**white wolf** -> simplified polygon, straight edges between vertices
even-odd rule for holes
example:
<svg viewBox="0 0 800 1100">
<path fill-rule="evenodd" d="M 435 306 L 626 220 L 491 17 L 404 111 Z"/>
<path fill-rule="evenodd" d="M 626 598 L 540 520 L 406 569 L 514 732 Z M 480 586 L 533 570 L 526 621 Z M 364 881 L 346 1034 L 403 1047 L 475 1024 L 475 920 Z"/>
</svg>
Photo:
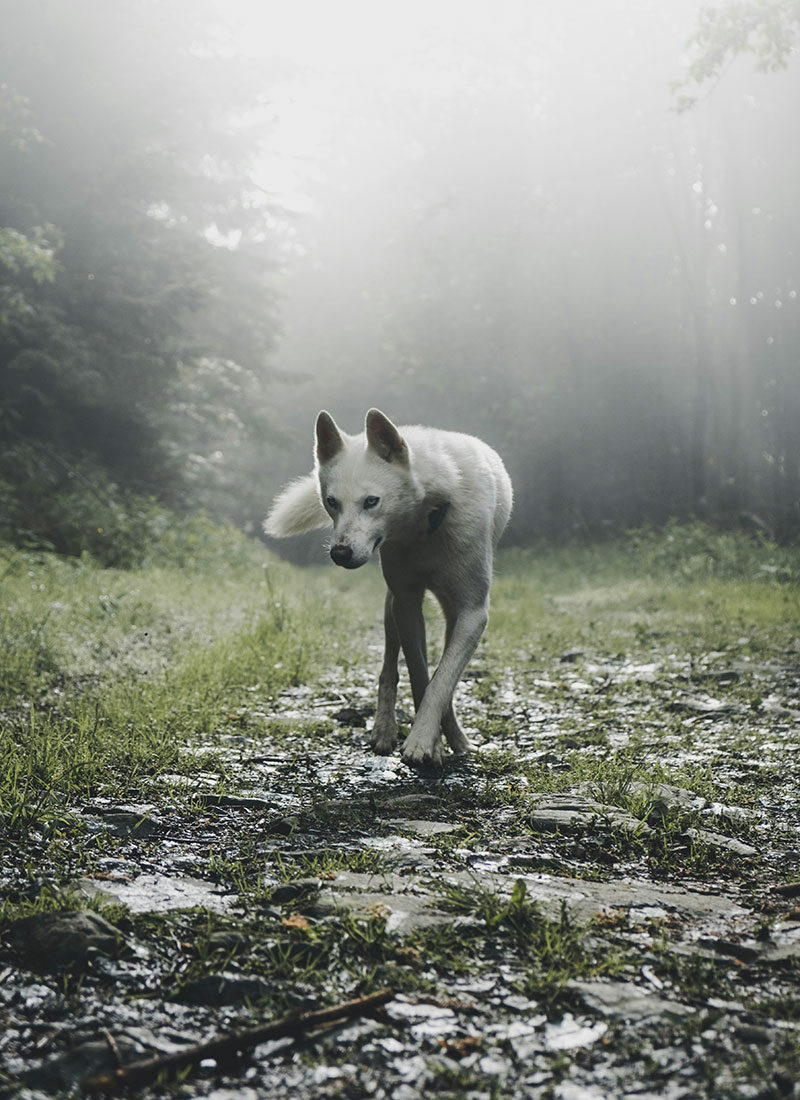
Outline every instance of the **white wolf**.
<svg viewBox="0 0 800 1100">
<path fill-rule="evenodd" d="M 371 742 L 377 754 L 390 754 L 398 737 L 395 713 L 400 647 L 407 663 L 416 715 L 401 754 L 411 766 L 442 765 L 442 732 L 454 753 L 468 752 L 470 745 L 455 716 L 452 694 L 487 624 L 493 552 L 512 511 L 512 485 L 500 457 L 483 441 L 468 435 L 418 426 L 398 428 L 381 412 L 373 408 L 366 414 L 365 435 L 353 436 L 341 432 L 328 412 L 320 412 L 316 422 L 315 471 L 288 485 L 276 499 L 265 522 L 266 533 L 280 538 L 334 524 L 330 555 L 336 564 L 351 569 L 363 565 L 380 546 L 381 567 L 388 589 L 385 606 L 385 651 Z M 444 652 L 433 678 L 429 679 L 422 603 L 426 589 L 433 593 L 442 607 L 446 623 Z"/>
</svg>

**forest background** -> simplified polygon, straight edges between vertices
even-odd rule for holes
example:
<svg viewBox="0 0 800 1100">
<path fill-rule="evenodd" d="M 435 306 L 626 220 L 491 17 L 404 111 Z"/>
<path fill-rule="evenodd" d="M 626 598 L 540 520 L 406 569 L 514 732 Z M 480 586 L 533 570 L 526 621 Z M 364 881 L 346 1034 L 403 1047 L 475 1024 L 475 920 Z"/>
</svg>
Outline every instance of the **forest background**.
<svg viewBox="0 0 800 1100">
<path fill-rule="evenodd" d="M 182 516 L 203 512 L 255 534 L 275 489 L 310 466 L 312 418 L 325 406 L 346 430 L 358 431 L 368 406 L 378 405 L 398 423 L 422 422 L 481 435 L 503 453 L 516 487 L 516 508 L 508 538 L 517 545 L 697 517 L 728 526 L 745 522 L 782 541 L 800 532 L 800 160 L 796 138 L 800 95 L 800 5 L 794 0 L 676 1 L 529 3 L 293 5 L 136 0 L 0 0 L 4 33 L 0 46 L 0 537 L 14 545 L 91 555 L 107 565 L 133 564 Z M 300 559 L 320 558 L 319 538 L 294 549 Z"/>
</svg>

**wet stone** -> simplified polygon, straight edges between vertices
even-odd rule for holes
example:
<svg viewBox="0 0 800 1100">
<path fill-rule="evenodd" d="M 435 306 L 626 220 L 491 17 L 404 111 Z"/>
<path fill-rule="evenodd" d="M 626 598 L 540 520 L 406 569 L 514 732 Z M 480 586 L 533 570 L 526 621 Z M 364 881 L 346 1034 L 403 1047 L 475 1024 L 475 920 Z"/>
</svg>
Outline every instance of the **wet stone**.
<svg viewBox="0 0 800 1100">
<path fill-rule="evenodd" d="M 386 823 L 405 832 L 409 832 L 421 837 L 427 837 L 450 834 L 458 831 L 460 826 L 454 823 L 435 821 L 411 819 L 394 819 Z"/>
<path fill-rule="evenodd" d="M 548 1051 L 569 1050 L 589 1046 L 601 1039 L 608 1029 L 608 1025 L 601 1021 L 588 1021 L 574 1018 L 570 1013 L 566 1013 L 560 1021 L 548 1024 L 545 1030 L 544 1046 Z"/>
<path fill-rule="evenodd" d="M 586 1008 L 603 1016 L 635 1020 L 655 1019 L 663 1017 L 677 1018 L 694 1014 L 694 1009 L 677 1001 L 656 995 L 631 983 L 616 981 L 580 981 L 574 980 L 568 983 L 568 988 L 579 996 Z"/>
<path fill-rule="evenodd" d="M 210 883 L 190 877 L 161 874 L 143 874 L 127 882 L 81 878 L 77 884 L 79 890 L 85 897 L 97 897 L 106 901 L 124 904 L 134 913 L 157 912 L 201 906 L 219 912 L 225 911 L 237 900 L 235 896 L 222 893 L 219 888 Z"/>
<path fill-rule="evenodd" d="M 698 839 L 711 847 L 746 857 L 753 857 L 758 855 L 758 849 L 735 838 L 704 829 L 691 828 L 686 830 L 685 835 L 690 839 Z"/>
<path fill-rule="evenodd" d="M 774 929 L 770 939 L 764 947 L 762 957 L 766 962 L 776 964 L 796 964 L 800 959 L 800 923 L 787 927 Z"/>
<path fill-rule="evenodd" d="M 453 916 L 436 909 L 431 897 L 367 891 L 351 892 L 325 890 L 309 911 L 316 917 L 332 916 L 339 909 L 349 910 L 357 919 L 384 919 L 387 933 L 406 935 L 417 929 L 453 923 Z"/>
<path fill-rule="evenodd" d="M 744 963 L 755 962 L 763 953 L 762 948 L 753 941 L 749 943 L 736 942 L 719 937 L 705 936 L 699 938 L 697 942 L 702 947 L 739 960 Z"/>
<path fill-rule="evenodd" d="M 668 705 L 668 709 L 675 711 L 686 711 L 703 716 L 713 716 L 732 713 L 737 709 L 734 705 L 708 696 L 700 695 L 686 695 L 676 699 Z"/>
<path fill-rule="evenodd" d="M 230 973 L 222 973 L 202 976 L 183 985 L 174 997 L 186 1004 L 217 1006 L 241 1004 L 265 999 L 269 995 L 270 985 L 265 979 L 257 976 L 246 976 Z"/>
<path fill-rule="evenodd" d="M 114 1047 L 105 1039 L 83 1043 L 66 1052 L 46 1061 L 40 1066 L 29 1070 L 24 1077 L 26 1084 L 36 1089 L 44 1089 L 54 1093 L 63 1089 L 69 1089 L 88 1077 L 113 1071 L 118 1065 L 118 1056 L 125 1062 L 134 1061 L 146 1055 L 145 1047 L 135 1041 L 122 1036 L 114 1038 Z"/>
<path fill-rule="evenodd" d="M 707 799 L 694 792 L 672 784 L 660 783 L 653 786 L 640 782 L 633 782 L 630 788 L 633 793 L 653 799 L 654 803 L 666 809 L 675 809 L 687 812 L 699 810 L 707 806 Z"/>
<path fill-rule="evenodd" d="M 114 1067 L 101 1033 L 107 1025 L 126 1060 L 188 1045 L 283 1013 L 286 1003 L 311 1008 L 361 995 L 375 977 L 388 983 L 401 974 L 409 994 L 390 1009 L 307 1037 L 270 1040 L 233 1065 L 202 1067 L 177 1091 L 216 1100 L 267 1100 L 354 1095 L 407 1100 L 435 1097 L 577 1100 L 702 1100 L 711 1095 L 794 1095 L 796 1073 L 780 1046 L 794 1043 L 800 934 L 796 724 L 796 674 L 751 667 L 742 673 L 764 697 L 760 710 L 742 709 L 727 677 L 688 673 L 685 651 L 595 662 L 582 654 L 550 661 L 551 679 L 535 667 L 486 667 L 495 694 L 475 692 L 479 677 L 460 685 L 457 707 L 477 749 L 475 756 L 424 779 L 409 772 L 399 756 L 373 757 L 365 731 L 333 727 L 332 715 L 349 704 L 364 716 L 375 695 L 360 664 L 357 676 L 334 666 L 329 692 L 311 684 L 270 699 L 254 687 L 246 734 L 213 734 L 208 747 L 224 755 L 235 795 L 219 795 L 216 771 L 141 788 L 157 805 L 88 806 L 91 855 L 85 887 L 93 896 L 130 905 L 140 947 L 124 960 L 95 955 L 75 997 L 58 976 L 34 978 L 14 954 L 0 957 L 0 1061 L 19 1078 L 31 1065 L 43 1072 L 35 1099 L 62 1094 L 84 1076 Z M 525 900 L 557 923 L 564 910 L 589 965 L 620 959 L 616 980 L 580 977 L 556 989 L 528 986 L 536 971 L 504 908 L 521 878 Z M 637 782 L 628 785 L 647 822 L 605 803 L 600 784 L 578 780 L 565 795 L 537 792 L 535 766 L 566 773 L 574 753 L 589 763 L 634 741 Z M 343 872 L 284 883 L 281 863 L 318 857 L 322 866 L 378 866 L 381 873 Z M 710 799 L 674 784 L 647 782 L 647 760 L 664 764 L 664 775 L 707 774 Z M 210 880 L 210 852 L 231 857 L 227 896 Z M 665 827 L 663 863 L 629 838 Z M 498 896 L 496 926 L 468 907 L 486 891 Z M 743 822 L 759 838 L 760 864 L 736 835 Z M 287 970 L 275 972 L 272 944 L 292 950 Z M 270 722 L 297 723 L 296 737 L 272 737 Z M 466 912 L 455 916 L 442 898 L 463 891 Z M 305 968 L 318 943 L 333 946 L 312 973 Z M 742 788 L 747 809 L 725 805 L 726 792 Z M 67 1060 L 78 1052 L 96 1063 L 75 1071 Z M 764 1065 L 762 1080 L 750 1084 L 752 1054 Z M 155 922 L 136 914 L 183 909 Z M 376 634 L 374 677 L 383 650 Z M 697 966 L 711 975 L 698 990 Z M 677 697 L 680 715 L 663 713 Z M 433 935 L 402 942 L 427 927 Z M 229 874 L 219 860 L 213 874 Z"/>
<path fill-rule="evenodd" d="M 275 818 L 267 822 L 265 826 L 268 832 L 278 835 L 291 835 L 307 825 L 312 825 L 338 818 L 362 817 L 368 820 L 386 820 L 393 817 L 402 816 L 413 810 L 419 811 L 440 806 L 442 801 L 436 796 L 424 794 L 411 794 L 379 799 L 372 798 L 334 799 L 325 800 L 307 807 L 298 812 Z"/>
<path fill-rule="evenodd" d="M 39 914 L 17 920 L 11 927 L 8 936 L 11 945 L 24 961 L 34 969 L 45 971 L 85 966 L 96 956 L 114 957 L 125 947 L 124 937 L 116 927 L 91 909 L 52 914 Z"/>
<path fill-rule="evenodd" d="M 529 876 L 470 871 L 449 873 L 442 876 L 447 882 L 473 887 L 477 884 L 504 893 L 510 893 L 518 879 L 524 882 L 529 899 L 538 903 L 547 916 L 558 917 L 563 902 L 576 921 L 585 922 L 603 911 L 619 909 L 627 911 L 653 908 L 699 921 L 733 923 L 748 918 L 748 911 L 728 897 L 719 893 L 685 889 L 670 883 L 658 883 L 639 880 L 601 882 L 547 875 Z"/>
<path fill-rule="evenodd" d="M 246 810 L 274 811 L 275 807 L 274 801 L 250 796 L 239 796 L 227 794 L 207 794 L 203 793 L 196 796 L 194 800 L 199 804 L 204 806 Z"/>
<path fill-rule="evenodd" d="M 614 828 L 641 836 L 649 834 L 651 830 L 648 824 L 620 809 L 578 797 L 571 796 L 549 799 L 538 804 L 526 820 L 533 830 L 549 833 L 568 834 L 579 834 L 599 827 Z"/>
<path fill-rule="evenodd" d="M 339 725 L 360 728 L 366 728 L 366 720 L 370 715 L 371 709 L 365 712 L 361 709 L 350 707 L 345 707 L 333 714 L 332 717 Z"/>
<path fill-rule="evenodd" d="M 247 941 L 246 937 L 242 933 L 232 930 L 218 930 L 210 934 L 207 941 L 209 951 L 219 951 L 228 954 L 233 954 L 246 945 Z"/>
<path fill-rule="evenodd" d="M 315 894 L 322 887 L 322 880 L 318 878 L 302 878 L 278 885 L 270 892 L 270 902 L 281 905 L 295 902 L 302 898 L 307 898 Z"/>
<path fill-rule="evenodd" d="M 84 815 L 89 821 L 98 820 L 101 828 L 118 837 L 134 837 L 138 839 L 146 839 L 160 836 L 164 831 L 164 826 L 154 815 L 155 807 L 149 805 L 140 807 L 121 806 L 117 807 L 99 808 L 84 811 Z"/>
</svg>

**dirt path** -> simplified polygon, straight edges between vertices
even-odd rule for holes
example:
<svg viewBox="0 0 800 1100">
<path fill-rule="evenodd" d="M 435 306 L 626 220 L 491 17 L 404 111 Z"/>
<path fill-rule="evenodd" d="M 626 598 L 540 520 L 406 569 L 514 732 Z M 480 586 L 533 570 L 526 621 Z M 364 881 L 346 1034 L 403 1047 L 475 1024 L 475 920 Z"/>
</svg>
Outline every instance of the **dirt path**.
<svg viewBox="0 0 800 1100">
<path fill-rule="evenodd" d="M 91 917 L 33 917 L 9 929 L 0 963 L 1 1054 L 12 1094 L 23 1084 L 26 1098 L 67 1092 L 91 1074 L 297 1008 L 305 1010 L 390 986 L 397 996 L 382 1010 L 305 1038 L 267 1042 L 236 1063 L 198 1065 L 184 1094 L 230 1100 L 264 1097 L 546 1097 L 581 1100 L 621 1097 L 800 1096 L 800 840 L 798 808 L 800 694 L 790 664 L 748 660 L 729 651 L 686 658 L 654 647 L 647 662 L 566 650 L 543 668 L 522 653 L 512 668 L 482 649 L 460 694 L 460 708 L 477 750 L 436 776 L 414 776 L 395 757 L 375 758 L 365 750 L 380 648 L 370 635 L 367 660 L 269 700 L 257 694 L 238 716 L 240 729 L 220 734 L 225 790 L 217 773 L 195 775 L 189 799 L 182 777 L 162 777 L 145 802 L 121 806 L 97 801 L 81 808 L 82 846 L 94 854 L 73 881 L 74 908 L 99 897 L 110 925 Z M 39 885 L 48 865 L 47 837 L 37 852 Z"/>
</svg>

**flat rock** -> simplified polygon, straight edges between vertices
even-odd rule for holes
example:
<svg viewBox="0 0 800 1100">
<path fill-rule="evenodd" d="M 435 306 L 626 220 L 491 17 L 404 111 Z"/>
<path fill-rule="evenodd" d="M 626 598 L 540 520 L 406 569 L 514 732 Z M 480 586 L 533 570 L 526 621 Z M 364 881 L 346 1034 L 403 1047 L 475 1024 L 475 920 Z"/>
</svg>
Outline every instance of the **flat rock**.
<svg viewBox="0 0 800 1100">
<path fill-rule="evenodd" d="M 292 880 L 278 885 L 271 891 L 270 898 L 271 903 L 282 905 L 297 902 L 300 898 L 305 898 L 316 893 L 322 885 L 322 880 L 318 878 L 308 877 Z"/>
<path fill-rule="evenodd" d="M 537 805 L 527 818 L 527 822 L 534 831 L 568 834 L 580 834 L 599 827 L 615 828 L 642 836 L 650 834 L 652 830 L 648 824 L 619 808 L 596 803 L 586 799 L 572 799 L 568 800 L 581 805 L 562 805 L 560 801 L 548 801 Z"/>
<path fill-rule="evenodd" d="M 219 912 L 225 911 L 238 900 L 236 896 L 223 894 L 214 884 L 190 877 L 153 874 L 143 874 L 130 881 L 118 882 L 104 879 L 99 881 L 88 878 L 78 880 L 77 887 L 84 896 L 101 898 L 126 905 L 132 912 L 160 912 L 176 909 L 202 907 Z"/>
<path fill-rule="evenodd" d="M 230 973 L 203 975 L 181 987 L 176 996 L 177 1000 L 188 1004 L 218 1006 L 239 1004 L 265 999 L 270 991 L 270 984 L 263 977 Z"/>
<path fill-rule="evenodd" d="M 691 828 L 686 830 L 686 836 L 692 839 L 698 839 L 709 846 L 716 849 L 747 857 L 758 856 L 758 849 L 735 838 L 704 829 Z"/>
<path fill-rule="evenodd" d="M 693 1014 L 694 1009 L 681 1003 L 641 989 L 632 983 L 613 981 L 585 981 L 573 980 L 568 983 L 568 988 L 578 994 L 587 1009 L 606 1017 L 618 1017 L 631 1020 L 639 1020 L 668 1017 L 677 1018 Z"/>
<path fill-rule="evenodd" d="M 346 909 L 360 919 L 383 918 L 386 922 L 386 932 L 405 936 L 416 929 L 452 923 L 454 916 L 437 909 L 432 896 L 417 896 L 409 893 L 351 892 L 347 891 L 325 890 L 314 904 L 312 911 L 318 917 L 330 916 L 339 909 Z"/>
<path fill-rule="evenodd" d="M 780 929 L 773 929 L 770 940 L 764 945 L 761 956 L 767 962 L 779 964 L 791 964 L 800 960 L 800 924 L 793 924 Z"/>
<path fill-rule="evenodd" d="M 551 1051 L 562 1050 L 569 1050 L 588 1046 L 601 1039 L 608 1029 L 608 1025 L 603 1022 L 589 1022 L 575 1018 L 568 1012 L 561 1020 L 547 1025 L 545 1029 L 544 1042 L 546 1049 Z"/>
<path fill-rule="evenodd" d="M 631 793 L 651 798 L 655 804 L 659 804 L 667 808 L 679 809 L 688 812 L 699 810 L 708 805 L 708 799 L 694 792 L 673 784 L 661 783 L 652 785 L 637 781 L 630 784 Z"/>
<path fill-rule="evenodd" d="M 646 822 L 622 809 L 604 804 L 582 795 L 571 794 L 552 796 L 538 803 L 526 820 L 534 831 L 566 835 L 581 834 L 598 827 L 615 828 L 641 837 L 651 835 L 673 807 L 686 811 L 699 809 L 708 804 L 706 800 L 675 786 L 660 783 L 652 792 L 654 803 Z M 748 857 L 758 855 L 757 849 L 735 838 L 706 829 L 693 827 L 687 829 L 685 835 L 690 839 L 698 839 L 712 848 Z M 640 784 L 641 793 L 651 793 L 644 784 Z"/>
<path fill-rule="evenodd" d="M 639 881 L 605 883 L 545 875 L 506 875 L 498 871 L 471 871 L 443 873 L 438 881 L 467 888 L 484 887 L 499 893 L 510 893 L 517 879 L 524 881 L 529 899 L 539 904 L 545 915 L 558 919 L 563 902 L 576 923 L 585 923 L 599 913 L 616 909 L 673 913 L 680 917 L 723 927 L 744 924 L 751 912 L 723 895 L 689 890 L 670 884 Z M 434 882 L 426 876 L 343 872 L 323 884 L 319 896 L 308 911 L 318 916 L 330 915 L 339 907 L 363 915 L 385 915 L 389 931 L 404 934 L 416 927 L 453 922 L 454 917 L 438 908 Z"/>
<path fill-rule="evenodd" d="M 529 876 L 522 875 L 510 876 L 490 872 L 482 873 L 459 873 L 443 876 L 447 881 L 460 880 L 462 885 L 475 884 L 475 880 L 496 890 L 510 890 L 518 877 L 525 883 L 529 899 L 538 902 L 546 913 L 556 916 L 563 900 L 574 919 L 582 923 L 601 912 L 614 909 L 663 909 L 687 918 L 725 924 L 747 918 L 751 913 L 724 895 L 691 890 L 667 883 L 656 883 L 640 880 L 617 882 L 599 882 L 545 875 Z"/>
<path fill-rule="evenodd" d="M 87 1077 L 112 1072 L 118 1066 L 117 1055 L 121 1057 L 124 1063 L 132 1062 L 145 1055 L 146 1051 L 141 1044 L 123 1036 L 119 1036 L 114 1039 L 116 1050 L 105 1040 L 95 1040 L 81 1044 L 64 1053 L 59 1055 L 28 1071 L 25 1075 L 25 1083 L 35 1089 L 45 1089 L 54 1094 L 70 1089 Z"/>
<path fill-rule="evenodd" d="M 340 725 L 361 728 L 366 728 L 366 718 L 369 717 L 369 712 L 365 713 L 363 709 L 351 707 L 346 707 L 341 709 L 332 715 L 333 719 Z"/>
<path fill-rule="evenodd" d="M 119 806 L 104 808 L 93 808 L 84 814 L 89 818 L 99 819 L 102 828 L 116 836 L 123 837 L 129 836 L 141 839 L 157 837 L 163 833 L 163 825 L 153 817 L 154 806 Z"/>
<path fill-rule="evenodd" d="M 228 794 L 206 793 L 199 793 L 192 797 L 194 801 L 202 806 L 259 811 L 272 811 L 276 808 L 274 801 L 252 796 L 241 796 Z"/>
<path fill-rule="evenodd" d="M 124 946 L 124 937 L 118 929 L 99 914 L 91 910 L 79 910 L 59 913 L 37 914 L 16 921 L 9 930 L 8 937 L 12 946 L 28 965 L 39 970 L 52 970 L 86 965 L 94 956 L 115 957 Z"/>
<path fill-rule="evenodd" d="M 461 827 L 456 823 L 415 819 L 393 819 L 388 822 L 391 826 L 420 837 L 425 837 L 449 834 L 457 831 Z"/>
<path fill-rule="evenodd" d="M 727 714 L 739 709 L 734 704 L 715 699 L 705 695 L 683 695 L 672 701 L 667 708 L 672 711 L 688 711 L 703 716 L 709 716 Z"/>
<path fill-rule="evenodd" d="M 305 807 L 294 813 L 275 818 L 266 823 L 267 831 L 279 835 L 289 835 L 305 825 L 326 821 L 330 818 L 340 816 L 364 815 L 374 819 L 386 820 L 393 817 L 402 816 L 410 811 L 422 811 L 442 805 L 438 796 L 419 793 L 379 799 L 332 799 Z"/>
</svg>

